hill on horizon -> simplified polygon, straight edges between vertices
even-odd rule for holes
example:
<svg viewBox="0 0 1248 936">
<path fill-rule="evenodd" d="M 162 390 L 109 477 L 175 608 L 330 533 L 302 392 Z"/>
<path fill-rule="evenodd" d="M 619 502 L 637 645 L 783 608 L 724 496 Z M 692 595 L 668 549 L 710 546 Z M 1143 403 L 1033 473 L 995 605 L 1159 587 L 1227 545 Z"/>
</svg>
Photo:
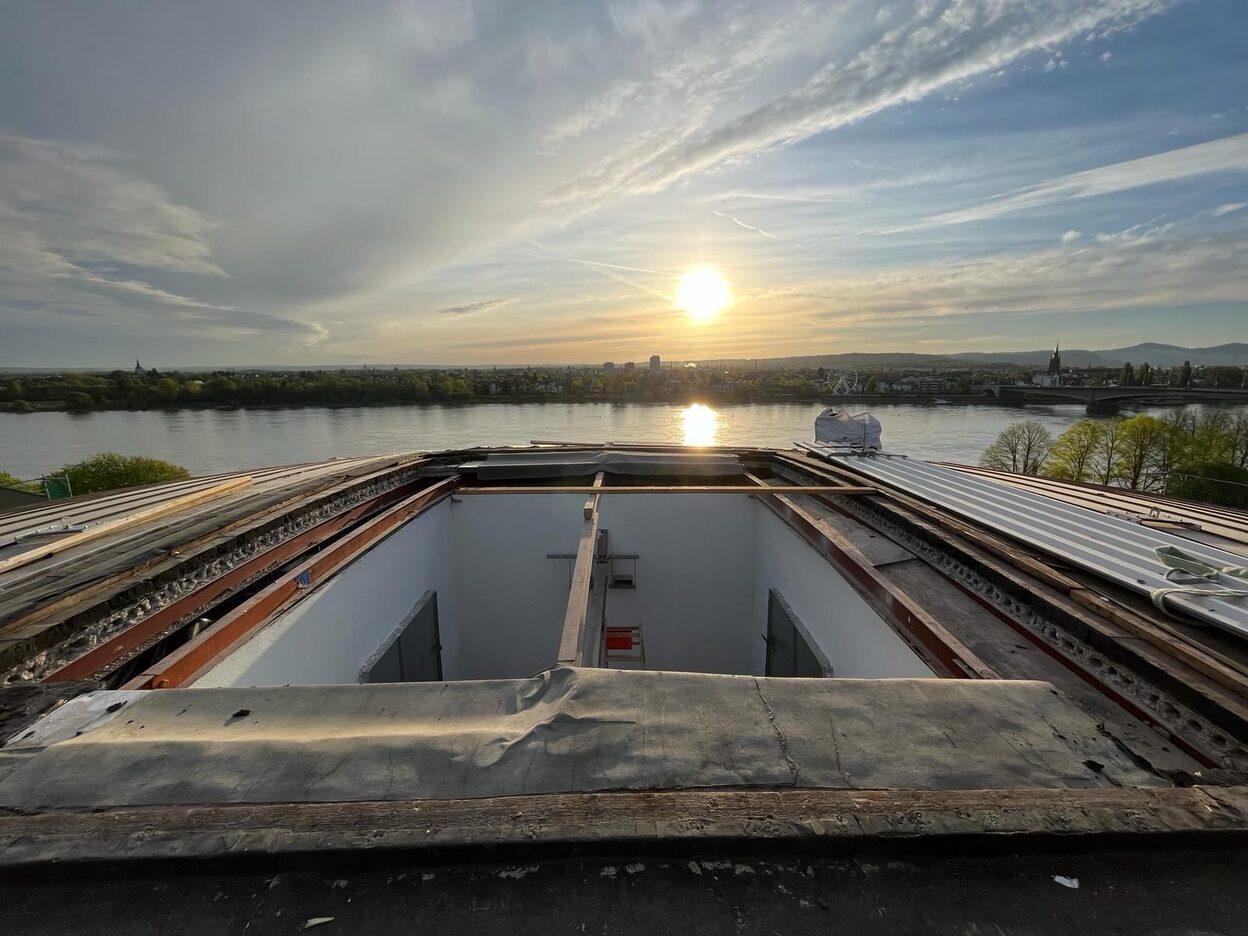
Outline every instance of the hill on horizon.
<svg viewBox="0 0 1248 936">
<path fill-rule="evenodd" d="M 957 352 L 939 355 L 907 352 L 856 352 L 776 358 L 740 359 L 712 359 L 712 361 L 747 367 L 757 360 L 758 366 L 767 368 L 798 367 L 892 366 L 939 367 L 973 364 L 1042 367 L 1048 364 L 1051 348 L 1025 351 L 977 352 Z M 1064 366 L 1116 368 L 1129 361 L 1136 365 L 1146 362 L 1159 367 L 1181 366 L 1185 360 L 1195 366 L 1248 366 L 1248 343 L 1238 342 L 1200 348 L 1190 348 L 1154 342 L 1146 342 L 1127 347 L 1101 350 L 1060 349 Z"/>
</svg>

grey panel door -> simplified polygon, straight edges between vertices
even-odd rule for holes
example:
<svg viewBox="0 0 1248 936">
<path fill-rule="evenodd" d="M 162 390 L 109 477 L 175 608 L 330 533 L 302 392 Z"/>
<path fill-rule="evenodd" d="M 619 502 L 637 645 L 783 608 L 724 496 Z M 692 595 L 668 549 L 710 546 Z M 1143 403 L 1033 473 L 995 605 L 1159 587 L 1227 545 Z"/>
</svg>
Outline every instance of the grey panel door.
<svg viewBox="0 0 1248 936">
<path fill-rule="evenodd" d="M 781 677 L 820 677 L 832 675 L 832 668 L 824 656 L 808 641 L 805 628 L 784 599 L 774 588 L 769 593 L 767 628 L 767 651 L 765 675 Z"/>
<path fill-rule="evenodd" d="M 360 683 L 428 681 L 442 681 L 442 667 L 436 592 L 431 590 L 424 594 L 401 624 L 360 669 Z"/>
</svg>

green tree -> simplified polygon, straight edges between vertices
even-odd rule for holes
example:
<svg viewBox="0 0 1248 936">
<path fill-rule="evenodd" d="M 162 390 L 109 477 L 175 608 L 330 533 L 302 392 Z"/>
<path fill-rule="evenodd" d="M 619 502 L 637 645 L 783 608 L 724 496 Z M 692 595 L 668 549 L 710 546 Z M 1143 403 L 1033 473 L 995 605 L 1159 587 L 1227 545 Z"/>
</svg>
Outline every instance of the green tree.
<svg viewBox="0 0 1248 936">
<path fill-rule="evenodd" d="M 93 399 L 89 394 L 77 391 L 66 393 L 65 400 L 67 408 L 74 411 L 85 411 L 91 409 L 94 403 Z"/>
<path fill-rule="evenodd" d="M 1123 443 L 1121 427 L 1124 420 L 1117 418 L 1104 422 L 1100 440 L 1092 459 L 1092 479 L 1098 484 L 1109 485 L 1119 473 L 1119 460 Z"/>
<path fill-rule="evenodd" d="M 1135 382 L 1135 376 L 1132 364 L 1128 360 L 1122 367 L 1119 374 L 1118 384 L 1121 386 L 1132 386 Z"/>
<path fill-rule="evenodd" d="M 1245 369 L 1231 366 L 1214 366 L 1208 368 L 1206 372 L 1206 382 L 1209 386 L 1220 389 L 1233 388 L 1238 388 L 1244 385 L 1245 375 Z"/>
<path fill-rule="evenodd" d="M 42 487 L 40 482 L 36 481 L 23 481 L 0 469 L 0 487 L 15 489 L 31 493 L 42 493 Z"/>
<path fill-rule="evenodd" d="M 191 476 L 186 469 L 172 463 L 142 456 L 127 456 L 112 452 L 95 455 L 77 463 L 66 465 L 59 473 L 68 476 L 72 491 L 76 495 L 169 481 L 186 480 Z"/>
<path fill-rule="evenodd" d="M 1162 456 L 1169 430 L 1164 421 L 1148 415 L 1141 414 L 1122 421 L 1119 427 L 1121 439 L 1114 477 L 1126 487 L 1141 490 L 1164 490 L 1166 477 L 1158 471 L 1158 464 Z"/>
<path fill-rule="evenodd" d="M 161 401 L 167 403 L 175 402 L 181 390 L 181 385 L 175 380 L 169 377 L 163 377 L 157 382 L 156 389 L 157 394 Z"/>
<path fill-rule="evenodd" d="M 1042 423 L 1033 420 L 1011 423 L 985 451 L 979 462 L 982 466 L 1015 473 L 1034 475 L 1039 473 L 1048 457 L 1053 444 L 1051 433 Z"/>
<path fill-rule="evenodd" d="M 1147 387 L 1152 385 L 1152 378 L 1153 374 L 1151 366 L 1148 362 L 1144 362 L 1141 366 L 1136 379 L 1136 384 L 1140 386 Z"/>
<path fill-rule="evenodd" d="M 1179 387 L 1187 387 L 1191 386 L 1192 368 L 1190 361 L 1184 361 L 1183 366 L 1173 373 L 1172 380 L 1175 385 Z"/>
<path fill-rule="evenodd" d="M 1080 420 L 1065 431 L 1054 443 L 1044 473 L 1051 477 L 1076 481 L 1087 481 L 1093 478 L 1093 460 L 1104 433 L 1104 424 L 1093 420 Z"/>
</svg>

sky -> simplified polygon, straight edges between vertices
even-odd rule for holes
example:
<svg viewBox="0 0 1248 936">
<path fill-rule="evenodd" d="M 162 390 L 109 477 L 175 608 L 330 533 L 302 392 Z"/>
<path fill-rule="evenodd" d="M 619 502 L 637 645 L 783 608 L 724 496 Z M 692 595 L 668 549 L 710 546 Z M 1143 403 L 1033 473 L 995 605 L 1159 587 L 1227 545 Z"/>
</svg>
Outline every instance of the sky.
<svg viewBox="0 0 1248 936">
<path fill-rule="evenodd" d="M 547 364 L 883 351 L 938 353 L 1063 347 L 1106 348 L 1153 340 L 1193 347 L 1248 339 L 1248 4 L 1240 0 L 834 0 L 827 2 L 680 0 L 241 2 L 0 1 L 0 366 L 224 366 L 248 364 Z M 710 321 L 696 321 L 675 305 L 681 275 L 707 265 L 720 273 L 733 301 Z"/>
</svg>

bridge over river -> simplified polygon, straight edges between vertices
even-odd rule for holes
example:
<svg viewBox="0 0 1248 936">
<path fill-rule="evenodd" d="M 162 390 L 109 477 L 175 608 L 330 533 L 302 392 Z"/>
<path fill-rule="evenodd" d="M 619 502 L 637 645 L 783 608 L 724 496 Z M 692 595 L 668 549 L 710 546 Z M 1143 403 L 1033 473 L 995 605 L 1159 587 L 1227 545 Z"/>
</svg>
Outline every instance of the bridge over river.
<svg viewBox="0 0 1248 936">
<path fill-rule="evenodd" d="M 1248 404 L 1248 389 L 1185 388 L 1164 386 L 1134 386 L 1088 387 L 1069 386 L 1048 387 L 1020 384 L 1016 385 L 993 385 L 986 390 L 1005 404 L 1024 405 L 1031 403 L 1083 403 L 1089 412 L 1116 412 L 1123 403 L 1184 404 L 1225 402 Z"/>
</svg>

